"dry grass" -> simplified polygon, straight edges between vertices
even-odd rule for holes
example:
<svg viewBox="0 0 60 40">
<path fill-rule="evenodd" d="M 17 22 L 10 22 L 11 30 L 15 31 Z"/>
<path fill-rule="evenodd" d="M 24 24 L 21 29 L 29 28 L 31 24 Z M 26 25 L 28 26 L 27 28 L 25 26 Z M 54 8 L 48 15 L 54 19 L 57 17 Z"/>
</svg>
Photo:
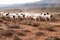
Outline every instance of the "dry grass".
<svg viewBox="0 0 60 40">
<path fill-rule="evenodd" d="M 3 21 L 3 19 L 0 19 L 0 23 L 4 22 Z"/>
<path fill-rule="evenodd" d="M 14 36 L 13 40 L 23 40 L 17 36 Z"/>
<path fill-rule="evenodd" d="M 55 37 L 52 36 L 45 39 L 46 40 L 60 40 L 60 38 L 53 36 Z"/>
<path fill-rule="evenodd" d="M 2 28 L 0 28 L 0 37 L 1 37 L 5 30 Z"/>
<path fill-rule="evenodd" d="M 31 25 L 32 21 L 29 20 L 25 20 L 20 23 L 26 25 Z"/>
<path fill-rule="evenodd" d="M 56 31 L 52 28 L 54 27 L 48 26 L 44 28 L 49 31 L 54 31 L 52 32 Z"/>
</svg>

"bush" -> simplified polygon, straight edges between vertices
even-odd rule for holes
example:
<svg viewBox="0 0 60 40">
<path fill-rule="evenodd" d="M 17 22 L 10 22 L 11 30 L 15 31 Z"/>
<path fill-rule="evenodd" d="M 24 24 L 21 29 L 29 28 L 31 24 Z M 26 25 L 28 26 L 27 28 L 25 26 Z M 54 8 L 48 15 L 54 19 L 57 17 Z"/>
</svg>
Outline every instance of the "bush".
<svg viewBox="0 0 60 40">
<path fill-rule="evenodd" d="M 44 28 L 47 30 L 50 31 L 56 31 L 50 26 Z"/>
<path fill-rule="evenodd" d="M 0 36 L 2 36 L 2 34 L 3 34 L 5 30 L 2 28 L 0 28 Z"/>
<path fill-rule="evenodd" d="M 38 30 L 42 30 L 44 28 L 40 26 L 39 25 Z"/>
<path fill-rule="evenodd" d="M 0 23 L 3 22 L 3 19 L 0 19 Z"/>
<path fill-rule="evenodd" d="M 7 21 L 2 22 L 6 25 L 8 25 L 10 23 Z"/>
<path fill-rule="evenodd" d="M 44 40 L 60 40 L 60 38 L 56 37 L 51 37 L 53 36 L 47 38 Z"/>
<path fill-rule="evenodd" d="M 23 30 L 23 32 L 32 32 L 29 30 Z"/>
<path fill-rule="evenodd" d="M 14 36 L 14 40 L 23 40 L 17 36 Z"/>
<path fill-rule="evenodd" d="M 27 25 L 31 25 L 31 21 L 29 20 L 24 20 L 22 23 L 22 24 Z"/>
<path fill-rule="evenodd" d="M 40 36 L 44 35 L 43 32 L 38 32 L 34 35 L 39 36 Z"/>
<path fill-rule="evenodd" d="M 30 25 L 31 25 L 31 21 L 29 21 L 25 24 Z"/>
<path fill-rule="evenodd" d="M 7 20 L 6 19 L 3 15 L 2 18 L 3 20 Z"/>
<path fill-rule="evenodd" d="M 17 35 L 21 36 L 25 36 L 25 34 L 21 32 L 18 32 Z"/>
<path fill-rule="evenodd" d="M 37 22 L 33 22 L 32 25 L 34 27 L 38 27 L 40 24 Z"/>
<path fill-rule="evenodd" d="M 9 37 L 13 35 L 14 33 L 14 31 L 12 30 L 5 30 L 3 34 L 2 32 L 2 36 Z"/>
<path fill-rule="evenodd" d="M 21 27 L 15 24 L 12 25 L 8 27 L 11 28 L 17 29 Z"/>
</svg>

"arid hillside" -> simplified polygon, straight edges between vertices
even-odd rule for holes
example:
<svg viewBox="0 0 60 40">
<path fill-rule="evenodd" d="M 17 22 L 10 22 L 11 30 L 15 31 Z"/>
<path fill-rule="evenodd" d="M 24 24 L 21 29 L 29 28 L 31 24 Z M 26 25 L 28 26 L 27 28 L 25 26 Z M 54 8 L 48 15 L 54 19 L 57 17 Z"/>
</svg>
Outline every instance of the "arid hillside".
<svg viewBox="0 0 60 40">
<path fill-rule="evenodd" d="M 33 7 L 31 8 L 20 9 L 0 9 L 0 11 L 7 12 L 31 12 L 29 13 L 34 12 L 38 13 L 45 12 L 60 12 L 60 7 L 49 7 L 45 8 L 35 7 Z"/>
<path fill-rule="evenodd" d="M 31 8 L 27 9 L 27 12 L 60 12 L 60 7 L 50 7 L 44 8 L 34 7 L 36 8 Z"/>
</svg>

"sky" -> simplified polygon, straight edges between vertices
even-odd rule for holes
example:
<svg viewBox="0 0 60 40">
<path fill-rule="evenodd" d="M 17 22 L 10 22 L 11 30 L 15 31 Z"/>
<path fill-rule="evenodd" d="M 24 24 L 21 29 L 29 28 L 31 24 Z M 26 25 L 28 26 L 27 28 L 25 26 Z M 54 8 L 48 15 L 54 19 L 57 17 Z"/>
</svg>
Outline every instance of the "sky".
<svg viewBox="0 0 60 40">
<path fill-rule="evenodd" d="M 0 4 L 11 4 L 18 3 L 22 4 L 23 3 L 28 3 L 33 2 L 42 1 L 40 0 L 0 0 Z"/>
</svg>

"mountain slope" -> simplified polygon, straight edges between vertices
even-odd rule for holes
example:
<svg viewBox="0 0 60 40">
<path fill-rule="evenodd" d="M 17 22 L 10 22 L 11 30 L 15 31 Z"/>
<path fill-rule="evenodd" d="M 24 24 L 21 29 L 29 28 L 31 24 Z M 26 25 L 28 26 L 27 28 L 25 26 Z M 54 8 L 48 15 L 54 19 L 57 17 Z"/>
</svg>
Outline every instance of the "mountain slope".
<svg viewBox="0 0 60 40">
<path fill-rule="evenodd" d="M 40 1 L 32 3 L 21 4 L 17 4 L 5 5 L 2 6 L 1 4 L 0 8 L 17 8 L 17 9 L 21 8 L 25 8 L 38 7 L 60 7 L 60 0 L 43 0 L 41 1 Z"/>
</svg>

